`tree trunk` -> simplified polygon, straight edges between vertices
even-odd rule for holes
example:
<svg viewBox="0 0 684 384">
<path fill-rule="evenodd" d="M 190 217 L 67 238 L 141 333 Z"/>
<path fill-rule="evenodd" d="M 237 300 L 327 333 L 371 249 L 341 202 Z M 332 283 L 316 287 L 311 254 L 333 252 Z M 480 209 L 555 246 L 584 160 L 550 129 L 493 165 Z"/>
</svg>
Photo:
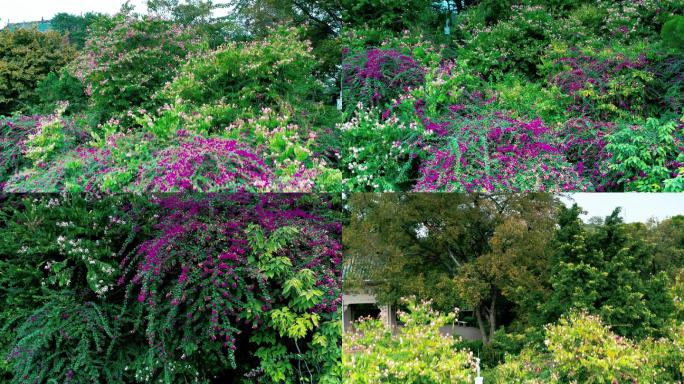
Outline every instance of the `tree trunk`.
<svg viewBox="0 0 684 384">
<path fill-rule="evenodd" d="M 492 293 L 491 302 L 489 310 L 489 343 L 494 338 L 496 329 L 496 305 L 498 294 L 497 288 L 493 288 Z"/>
<path fill-rule="evenodd" d="M 474 310 L 478 324 L 480 330 L 481 338 L 484 345 L 488 344 L 487 335 L 487 334 L 484 323 L 482 319 L 481 310 L 481 306 L 479 306 Z"/>
<path fill-rule="evenodd" d="M 477 306 L 474 310 L 481 336 L 482 341 L 484 345 L 489 345 L 495 336 L 496 328 L 496 306 L 498 295 L 498 291 L 496 288 L 492 288 L 490 302 L 488 308 L 481 304 Z"/>
</svg>

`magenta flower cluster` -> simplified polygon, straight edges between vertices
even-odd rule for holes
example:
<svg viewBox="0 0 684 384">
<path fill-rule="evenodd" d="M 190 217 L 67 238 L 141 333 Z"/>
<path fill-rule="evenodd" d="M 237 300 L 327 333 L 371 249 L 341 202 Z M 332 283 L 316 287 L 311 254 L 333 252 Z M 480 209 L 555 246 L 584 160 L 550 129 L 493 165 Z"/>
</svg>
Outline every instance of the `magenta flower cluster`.
<svg viewBox="0 0 684 384">
<path fill-rule="evenodd" d="M 235 141 L 218 138 L 205 138 L 201 137 L 183 138 L 181 133 L 181 141 L 180 145 L 164 149 L 157 155 L 157 159 L 152 168 L 143 173 L 143 178 L 148 174 L 154 175 L 148 189 L 164 192 L 175 191 L 188 191 L 197 190 L 201 191 L 224 190 L 239 191 L 250 190 L 254 191 L 267 189 L 271 181 L 271 171 L 261 158 L 255 154 L 246 146 Z"/>
<path fill-rule="evenodd" d="M 374 48 L 345 58 L 342 66 L 343 76 L 343 86 L 350 98 L 348 104 L 353 106 L 359 101 L 369 106 L 374 105 L 381 105 L 413 87 L 420 85 L 424 82 L 425 70 L 411 56 L 392 49 L 384 49 Z"/>
<path fill-rule="evenodd" d="M 624 78 L 620 76 L 630 71 L 646 69 L 648 62 L 645 55 L 641 54 L 634 61 L 619 55 L 613 58 L 602 59 L 579 53 L 575 47 L 570 51 L 576 54 L 570 57 L 563 57 L 556 61 L 557 65 L 562 66 L 562 70 L 549 77 L 549 82 L 557 86 L 566 94 L 572 97 L 573 101 L 569 108 L 573 112 L 585 115 L 591 115 L 604 118 L 608 117 L 608 110 L 598 111 L 596 103 L 589 100 L 587 91 L 599 98 L 606 98 L 606 102 L 612 103 L 615 107 L 625 111 L 640 113 L 643 106 L 643 100 L 637 99 L 639 93 L 631 92 L 621 96 L 619 92 L 614 92 L 611 96 L 611 89 L 635 87 L 634 78 Z"/>
<path fill-rule="evenodd" d="M 538 118 L 529 121 L 514 119 L 501 112 L 496 112 L 491 115 L 459 118 L 454 121 L 453 130 L 448 138 L 451 142 L 445 147 L 437 146 L 427 149 L 431 156 L 420 166 L 420 178 L 415 187 L 415 191 L 521 191 L 558 191 L 585 190 L 590 186 L 583 181 L 574 166 L 565 160 L 562 147 L 556 145 L 551 130 Z"/>
<path fill-rule="evenodd" d="M 265 327 L 269 310 L 286 305 L 287 300 L 282 291 L 282 281 L 268 278 L 260 268 L 248 237 L 249 227 L 256 224 L 267 235 L 284 226 L 297 227 L 298 231 L 276 255 L 288 258 L 294 271 L 306 268 L 314 272 L 316 286 L 324 292 L 322 300 L 312 311 L 332 317 L 340 305 L 341 224 L 325 217 L 331 203 L 325 198 L 318 199 L 317 206 L 308 206 L 301 195 L 244 193 L 223 195 L 169 195 L 156 198 L 157 212 L 163 213 L 155 227 L 156 235 L 146 241 L 121 262 L 121 267 L 134 273 L 130 279 L 121 278 L 118 284 L 127 284 L 135 290 L 136 301 L 144 305 L 151 318 L 161 321 L 169 321 L 175 326 L 183 325 L 182 329 L 195 329 L 204 327 L 207 340 L 218 342 L 229 351 L 235 350 L 236 337 L 244 327 L 255 330 Z M 148 336 L 151 345 L 163 344 L 163 332 L 149 331 Z"/>
</svg>

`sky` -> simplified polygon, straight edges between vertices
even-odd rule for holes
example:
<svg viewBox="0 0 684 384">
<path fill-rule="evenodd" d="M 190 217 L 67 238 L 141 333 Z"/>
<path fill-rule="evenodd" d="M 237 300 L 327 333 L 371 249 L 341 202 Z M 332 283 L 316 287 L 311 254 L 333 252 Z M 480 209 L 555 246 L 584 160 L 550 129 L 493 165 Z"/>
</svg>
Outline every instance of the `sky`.
<svg viewBox="0 0 684 384">
<path fill-rule="evenodd" d="M 88 12 L 98 12 L 102 13 L 113 14 L 117 12 L 125 2 L 125 0 L 0 0 L 0 27 L 4 27 L 9 22 L 14 23 L 28 21 L 37 21 L 43 18 L 47 20 L 52 18 L 56 14 L 62 12 L 78 15 Z M 145 0 L 130 0 L 131 4 L 135 6 L 135 11 L 141 13 L 146 13 Z M 216 1 L 213 3 L 219 3 L 222 1 Z"/>
<path fill-rule="evenodd" d="M 644 222 L 653 217 L 660 221 L 669 217 L 676 215 L 684 215 L 684 193 L 575 193 L 566 195 L 563 199 L 567 206 L 572 204 L 569 198 L 573 200 L 588 213 L 582 217 L 585 221 L 594 216 L 606 217 L 617 207 L 622 207 L 622 216 L 625 222 Z"/>
<path fill-rule="evenodd" d="M 78 15 L 88 12 L 98 12 L 110 14 L 116 13 L 125 2 L 125 0 L 0 0 L 0 26 L 6 25 L 8 21 L 12 23 L 27 21 L 36 21 L 42 18 L 47 20 L 52 18 L 56 14 L 62 12 Z M 134 5 L 137 12 L 146 12 L 145 0 L 131 0 L 131 4 Z"/>
</svg>

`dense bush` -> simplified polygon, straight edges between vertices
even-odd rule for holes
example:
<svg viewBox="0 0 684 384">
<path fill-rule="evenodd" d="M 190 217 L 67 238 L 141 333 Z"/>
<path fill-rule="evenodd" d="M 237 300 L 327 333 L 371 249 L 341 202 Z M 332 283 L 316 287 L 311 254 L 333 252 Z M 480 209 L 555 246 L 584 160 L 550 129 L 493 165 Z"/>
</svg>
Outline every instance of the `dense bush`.
<svg viewBox="0 0 684 384">
<path fill-rule="evenodd" d="M 545 338 L 543 348 L 527 348 L 517 355 L 509 355 L 504 363 L 485 373 L 485 379 L 497 384 L 510 383 L 560 383 L 573 382 L 594 383 L 637 382 L 641 383 L 662 382 L 678 382 L 682 377 L 681 336 L 681 326 L 673 327 L 668 337 L 657 339 L 647 339 L 639 343 L 615 334 L 599 317 L 580 312 L 575 312 L 545 327 Z"/>
<path fill-rule="evenodd" d="M 616 381 L 649 382 L 653 379 L 653 371 L 646 355 L 630 341 L 614 334 L 596 317 L 583 314 L 574 314 L 562 319 L 555 325 L 549 326 L 546 331 L 547 337 L 545 342 L 555 364 L 561 382 L 572 381 L 591 383 L 611 383 Z"/>
<path fill-rule="evenodd" d="M 344 180 L 345 187 L 354 191 L 400 191 L 410 184 L 414 171 L 414 164 L 420 151 L 417 142 L 420 130 L 414 123 L 407 127 L 395 117 L 389 117 L 383 121 L 379 121 L 378 116 L 371 111 L 358 110 L 354 118 L 340 126 L 341 143 L 347 150 L 341 159 L 341 163 L 350 176 Z"/>
<path fill-rule="evenodd" d="M 55 32 L 42 33 L 35 30 L 18 29 L 14 32 L 4 28 L 0 33 L 0 116 L 9 115 L 14 112 L 26 112 L 39 101 L 39 95 L 36 91 L 37 84 L 47 76 L 50 72 L 59 70 L 75 57 L 76 51 L 66 40 L 63 36 Z"/>
<path fill-rule="evenodd" d="M 646 107 L 646 85 L 653 80 L 654 75 L 647 70 L 647 58 L 642 54 L 633 59 L 627 58 L 621 53 L 615 52 L 609 58 L 603 58 L 594 52 L 583 52 L 575 48 L 567 50 L 559 46 L 552 54 L 557 57 L 553 63 L 549 63 L 544 70 L 549 73 L 549 83 L 558 86 L 563 93 L 571 97 L 572 101 L 570 109 L 577 114 L 605 119 L 616 116 L 625 117 L 635 115 L 643 115 Z M 607 55 L 603 51 L 601 55 Z"/>
<path fill-rule="evenodd" d="M 125 13 L 112 18 L 100 19 L 93 26 L 86 45 L 74 62 L 73 74 L 85 84 L 86 93 L 90 98 L 93 110 L 99 121 L 104 121 L 112 117 L 125 118 L 126 112 L 138 108 L 154 111 L 160 104 L 151 96 L 173 77 L 177 70 L 190 53 L 197 49 L 197 43 L 193 39 L 191 31 L 164 20 L 145 17 L 141 19 Z"/>
<path fill-rule="evenodd" d="M 451 335 L 440 335 L 440 327 L 450 324 L 455 320 L 455 313 L 445 315 L 433 310 L 429 302 L 417 302 L 415 298 L 404 301 L 408 312 L 399 312 L 398 316 L 403 325 L 395 336 L 391 327 L 377 319 L 365 319 L 355 324 L 355 330 L 344 336 L 343 347 L 343 365 L 345 382 L 354 383 L 383 383 L 404 382 L 434 384 L 447 382 L 463 384 L 472 382 L 474 377 L 474 359 L 471 353 L 461 350 L 455 350 L 457 340 Z"/>
<path fill-rule="evenodd" d="M 342 68 L 342 75 L 343 81 L 342 85 L 347 105 L 356 106 L 359 102 L 367 106 L 382 106 L 412 87 L 422 84 L 424 75 L 421 66 L 410 56 L 394 50 L 371 49 L 357 54 L 348 53 L 349 57 L 345 57 Z"/>
<path fill-rule="evenodd" d="M 660 35 L 663 26 L 663 40 L 676 21 L 680 1 L 665 4 L 650 0 L 633 4 L 621 2 L 597 2 L 531 1 L 522 3 L 485 1 L 457 13 L 452 38 L 438 38 L 419 28 L 399 33 L 373 25 L 346 31 L 342 81 L 345 112 L 343 130 L 341 165 L 346 187 L 352 190 L 478 191 L 563 190 L 621 191 L 681 191 L 681 161 L 678 157 L 681 135 L 666 122 L 681 118 L 682 95 L 681 56 L 663 42 Z M 367 115 L 366 121 L 386 121 L 392 115 L 393 126 L 410 128 L 405 130 L 357 128 L 360 115 Z M 643 129 L 643 140 L 627 134 L 625 126 L 642 126 L 650 121 L 662 121 L 662 130 Z M 395 136 L 403 139 L 400 157 L 387 142 L 396 142 Z M 671 132 L 648 138 L 668 127 Z M 377 108 L 372 112 L 360 111 L 366 108 Z M 538 124 L 539 130 L 526 128 Z"/>
<path fill-rule="evenodd" d="M 439 146 L 433 150 L 432 157 L 421 165 L 421 177 L 414 188 L 419 191 L 495 191 L 499 190 L 514 191 L 556 191 L 585 190 L 590 186 L 582 180 L 575 167 L 564 159 L 560 148 L 553 142 L 553 132 L 538 119 L 529 122 L 512 119 L 497 112 L 492 115 L 454 120 L 453 133 L 445 137 L 446 146 Z"/>
<path fill-rule="evenodd" d="M 639 125 L 624 125 L 613 133 L 607 136 L 607 142 L 606 149 L 611 152 L 612 158 L 609 166 L 611 171 L 615 174 L 617 183 L 626 191 L 660 191 L 664 189 L 670 191 L 683 191 L 684 180 L 680 170 L 684 165 L 684 124 L 672 121 L 661 121 L 651 118 Z"/>
<path fill-rule="evenodd" d="M 45 79 L 38 83 L 36 90 L 39 96 L 40 102 L 38 110 L 42 113 L 49 113 L 56 108 L 58 102 L 69 102 L 68 107 L 65 112 L 71 114 L 84 111 L 87 107 L 88 99 L 83 85 L 77 78 L 70 74 L 68 70 L 65 68 L 58 72 L 51 72 Z"/>
<path fill-rule="evenodd" d="M 310 43 L 300 40 L 300 32 L 295 29 L 280 28 L 275 30 L 262 41 L 254 41 L 246 43 L 229 43 L 210 52 L 191 58 L 182 68 L 177 76 L 163 90 L 162 97 L 172 102 L 177 101 L 197 107 L 209 104 L 218 104 L 238 115 L 250 117 L 249 112 L 256 113 L 265 107 L 287 111 L 287 103 L 294 105 L 315 100 L 316 92 L 321 91 L 321 86 L 312 75 L 316 60 L 311 53 Z M 229 123 L 233 120 L 217 118 L 213 123 L 216 128 Z"/>
<path fill-rule="evenodd" d="M 122 382 L 209 382 L 213 379 L 234 379 L 253 383 L 302 382 L 339 383 L 341 375 L 339 313 L 340 228 L 331 199 L 315 196 L 238 194 L 234 195 L 177 195 L 142 197 L 120 195 L 101 198 L 48 195 L 4 196 L 0 216 L 0 288 L 2 295 L 2 371 L 11 383 L 40 382 L 55 378 L 65 382 L 99 381 Z"/>
<path fill-rule="evenodd" d="M 684 50 L 684 16 L 674 16 L 665 23 L 662 27 L 661 36 L 665 44 L 670 47 L 675 49 Z"/>
</svg>

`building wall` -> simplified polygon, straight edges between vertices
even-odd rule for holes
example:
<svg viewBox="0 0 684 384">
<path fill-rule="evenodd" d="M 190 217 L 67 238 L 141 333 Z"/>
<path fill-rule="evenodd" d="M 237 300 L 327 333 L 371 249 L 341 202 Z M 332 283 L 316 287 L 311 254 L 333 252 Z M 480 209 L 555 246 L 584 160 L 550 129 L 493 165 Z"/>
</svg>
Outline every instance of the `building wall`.
<svg viewBox="0 0 684 384">
<path fill-rule="evenodd" d="M 375 296 L 367 292 L 352 294 L 343 294 L 342 298 L 343 304 L 343 314 L 342 318 L 343 324 L 343 332 L 349 332 L 352 328 L 352 311 L 351 306 L 355 304 L 378 304 Z M 460 325 L 448 326 L 440 328 L 440 332 L 444 335 L 456 335 L 461 337 L 466 340 L 479 340 L 481 337 L 479 328 Z M 388 305 L 379 305 L 380 313 L 380 318 L 388 327 L 397 328 L 396 309 Z"/>
</svg>

